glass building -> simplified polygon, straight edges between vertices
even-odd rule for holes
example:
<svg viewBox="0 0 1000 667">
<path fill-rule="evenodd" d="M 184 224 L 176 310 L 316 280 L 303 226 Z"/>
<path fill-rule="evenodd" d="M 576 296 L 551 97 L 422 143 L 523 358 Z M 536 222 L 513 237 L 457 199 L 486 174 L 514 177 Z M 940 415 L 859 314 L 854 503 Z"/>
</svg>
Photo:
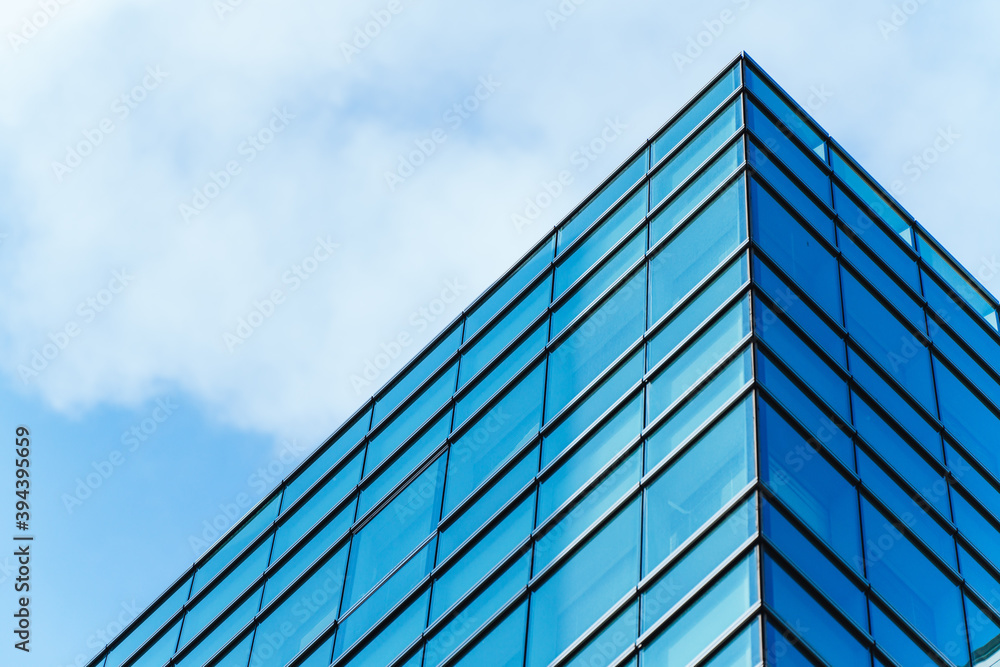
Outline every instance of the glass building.
<svg viewBox="0 0 1000 667">
<path fill-rule="evenodd" d="M 439 336 L 101 653 L 91 667 L 470 666 L 856 666 L 991 665 L 1000 663 L 1000 376 L 997 302 L 748 57 L 743 54 Z"/>
</svg>

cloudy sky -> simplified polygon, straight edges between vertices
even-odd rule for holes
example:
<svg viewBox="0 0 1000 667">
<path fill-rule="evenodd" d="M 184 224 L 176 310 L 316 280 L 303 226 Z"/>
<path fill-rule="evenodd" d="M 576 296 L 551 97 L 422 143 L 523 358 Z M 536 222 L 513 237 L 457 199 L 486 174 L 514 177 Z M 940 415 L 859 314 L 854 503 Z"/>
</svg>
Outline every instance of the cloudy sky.
<svg viewBox="0 0 1000 667">
<path fill-rule="evenodd" d="M 449 321 L 533 244 L 732 58 L 745 49 L 996 294 L 1000 231 L 993 184 L 1000 181 L 999 60 L 995 45 L 1000 5 L 987 0 L 947 3 L 940 0 L 711 0 L 707 2 L 569 0 L 308 2 L 301 0 L 5 0 L 0 11 L 0 432 L 11 446 L 18 423 L 32 431 L 33 653 L 15 656 L 5 629 L 0 663 L 61 667 L 83 663 L 202 553 L 206 522 L 225 521 L 239 498 L 257 499 Z M 516 227 L 512 218 L 564 168 L 573 171 L 573 184 L 529 226 Z M 13 447 L 0 456 L 0 542 L 13 536 Z M 15 604 L 10 556 L 0 556 L 0 615 L 9 620 Z M 365 375 L 366 365 L 403 333 L 410 338 L 388 369 Z M 618 129 L 606 152 L 581 161 L 576 153 L 610 125 Z M 928 151 L 933 163 L 912 160 Z"/>
</svg>

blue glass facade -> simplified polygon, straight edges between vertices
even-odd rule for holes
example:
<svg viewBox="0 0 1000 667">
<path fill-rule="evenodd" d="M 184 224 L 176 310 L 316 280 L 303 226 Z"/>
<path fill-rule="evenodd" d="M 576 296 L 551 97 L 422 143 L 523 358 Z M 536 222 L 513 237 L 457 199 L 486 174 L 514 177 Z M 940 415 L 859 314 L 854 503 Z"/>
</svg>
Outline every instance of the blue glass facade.
<svg viewBox="0 0 1000 667">
<path fill-rule="evenodd" d="M 90 664 L 94 667 L 233 666 L 541 666 L 992 665 L 1000 659 L 1000 344 L 996 302 L 821 129 L 746 56 L 741 56 L 355 415 Z"/>
</svg>

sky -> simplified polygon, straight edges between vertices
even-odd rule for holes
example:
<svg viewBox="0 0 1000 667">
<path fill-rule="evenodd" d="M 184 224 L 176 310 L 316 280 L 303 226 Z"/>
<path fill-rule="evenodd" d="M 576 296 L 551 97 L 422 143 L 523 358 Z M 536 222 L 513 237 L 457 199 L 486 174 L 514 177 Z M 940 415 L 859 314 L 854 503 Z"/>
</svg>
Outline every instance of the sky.
<svg viewBox="0 0 1000 667">
<path fill-rule="evenodd" d="M 994 294 L 1000 293 L 1000 231 L 993 183 L 1000 182 L 999 57 L 995 45 L 1000 6 L 992 1 L 888 0 L 528 1 L 365 0 L 347 3 L 261 0 L 5 0 L 0 9 L 0 433 L 0 543 L 0 665 L 81 666 L 202 554 L 218 526 L 229 526 L 567 213 L 743 49 L 748 52 Z M 23 424 L 30 431 L 30 495 L 32 652 L 26 655 L 13 649 L 14 577 L 14 430 Z M 514 222 L 563 169 L 573 181 L 527 225 Z M 602 135 L 613 138 L 599 154 L 580 150 Z M 383 351 L 392 365 L 374 368 Z"/>
</svg>

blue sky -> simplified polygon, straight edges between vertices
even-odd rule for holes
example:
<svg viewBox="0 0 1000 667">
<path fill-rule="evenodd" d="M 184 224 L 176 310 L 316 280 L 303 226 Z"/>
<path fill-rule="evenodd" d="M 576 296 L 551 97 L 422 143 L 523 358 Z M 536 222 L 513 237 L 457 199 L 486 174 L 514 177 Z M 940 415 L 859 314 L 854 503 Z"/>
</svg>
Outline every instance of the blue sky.
<svg viewBox="0 0 1000 667">
<path fill-rule="evenodd" d="M 115 629 L 149 603 L 199 555 L 212 522 L 224 527 L 241 500 L 256 500 L 550 228 L 735 55 L 745 48 L 994 293 L 1000 291 L 1000 235 L 992 183 L 1000 181 L 996 32 L 1000 8 L 995 2 L 720 0 L 700 3 L 580 0 L 471 3 L 404 0 L 336 3 L 254 0 L 6 0 L 0 11 L 0 433 L 11 440 L 19 423 L 33 432 L 34 640 L 31 656 L 15 655 L 5 630 L 0 664 L 65 666 L 88 660 Z M 570 170 L 574 181 L 526 227 L 513 221 L 561 170 Z M 0 455 L 1 515 L 13 519 L 13 453 Z M 9 562 L 0 557 L 0 614 L 14 612 Z M 579 149 L 604 134 L 615 137 L 600 154 L 584 155 Z M 364 373 L 386 347 L 394 352 L 391 366 Z"/>
</svg>

